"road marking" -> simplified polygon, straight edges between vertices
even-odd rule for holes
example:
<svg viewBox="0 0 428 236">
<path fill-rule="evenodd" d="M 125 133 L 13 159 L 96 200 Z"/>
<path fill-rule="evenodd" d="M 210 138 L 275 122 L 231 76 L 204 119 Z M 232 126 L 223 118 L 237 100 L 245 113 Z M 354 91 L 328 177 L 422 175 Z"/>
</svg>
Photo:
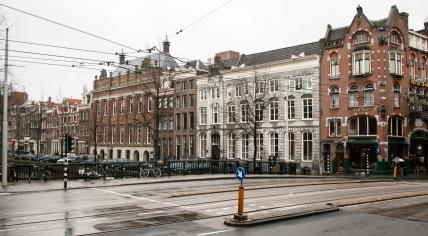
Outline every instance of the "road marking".
<svg viewBox="0 0 428 236">
<path fill-rule="evenodd" d="M 11 195 L 11 193 L 0 193 L 0 197 L 1 196 Z"/>
<path fill-rule="evenodd" d="M 173 203 L 165 202 L 148 198 L 143 197 L 139 197 L 127 194 L 125 194 L 109 190 L 97 188 L 92 188 L 92 189 L 101 191 L 117 195 L 125 197 L 133 198 L 135 199 L 148 201 L 162 204 L 170 206 L 179 207 L 179 205 Z"/>
<path fill-rule="evenodd" d="M 76 221 L 76 223 L 80 223 L 94 221 L 105 220 L 109 218 L 93 218 L 95 219 L 90 219 L 84 220 Z"/>
<path fill-rule="evenodd" d="M 9 231 L 19 230 L 31 228 L 34 228 L 36 226 L 30 226 L 26 227 L 16 228 L 6 229 L 0 230 L 0 232 Z"/>
<path fill-rule="evenodd" d="M 142 216 L 141 215 L 155 214 L 159 213 L 163 213 L 165 211 L 152 211 L 154 212 L 149 212 L 139 213 L 138 215 Z"/>
<path fill-rule="evenodd" d="M 217 234 L 230 231 L 232 230 L 221 230 L 219 231 L 208 232 L 206 233 L 198 234 L 198 236 L 202 236 L 209 235 Z"/>
</svg>

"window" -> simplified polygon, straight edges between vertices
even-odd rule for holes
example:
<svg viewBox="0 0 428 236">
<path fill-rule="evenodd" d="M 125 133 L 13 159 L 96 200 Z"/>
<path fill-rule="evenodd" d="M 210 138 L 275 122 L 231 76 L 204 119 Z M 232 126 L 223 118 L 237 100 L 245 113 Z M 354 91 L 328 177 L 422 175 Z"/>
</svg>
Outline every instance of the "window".
<svg viewBox="0 0 428 236">
<path fill-rule="evenodd" d="M 112 114 L 115 115 L 116 115 L 116 101 L 114 98 L 112 101 Z"/>
<path fill-rule="evenodd" d="M 105 100 L 103 101 L 104 105 L 104 116 L 107 116 L 108 114 L 108 104 L 107 100 Z"/>
<path fill-rule="evenodd" d="M 173 108 L 174 106 L 174 99 L 171 95 L 171 97 L 168 97 L 168 106 L 169 108 Z M 192 94 L 191 96 L 193 96 Z M 192 104 L 191 106 L 193 106 Z M 192 103 L 192 100 L 191 101 Z"/>
<path fill-rule="evenodd" d="M 360 32 L 358 33 L 357 33 L 354 39 L 354 43 L 357 44 L 365 43 L 368 42 L 369 38 L 366 32 Z"/>
<path fill-rule="evenodd" d="M 367 83 L 364 88 L 364 106 L 374 106 L 374 85 L 371 83 Z"/>
<path fill-rule="evenodd" d="M 312 89 L 312 76 L 306 76 L 305 80 L 306 84 L 306 89 Z"/>
<path fill-rule="evenodd" d="M 339 88 L 337 87 L 332 87 L 330 90 L 330 109 L 335 109 L 339 108 Z"/>
<path fill-rule="evenodd" d="M 249 155 L 249 134 L 247 133 L 243 133 L 241 139 L 241 159 L 248 159 Z"/>
<path fill-rule="evenodd" d="M 301 119 L 311 119 L 313 118 L 312 109 L 312 98 L 304 98 L 302 99 L 303 105 L 303 118 Z"/>
<path fill-rule="evenodd" d="M 303 78 L 301 77 L 296 77 L 295 80 L 295 90 L 299 90 L 303 88 Z"/>
<path fill-rule="evenodd" d="M 176 130 L 180 130 L 181 119 L 180 114 L 176 114 Z"/>
<path fill-rule="evenodd" d="M 181 97 L 180 96 L 176 96 L 176 100 L 175 98 L 176 104 L 175 103 L 176 107 L 176 108 L 180 108 L 181 102 Z"/>
<path fill-rule="evenodd" d="M 390 52 L 389 55 L 389 72 L 392 74 L 401 75 L 402 73 L 402 67 L 401 58 L 401 54 L 396 52 Z"/>
<path fill-rule="evenodd" d="M 393 87 L 393 101 L 394 107 L 399 107 L 400 105 L 400 85 L 397 83 L 395 83 Z"/>
<path fill-rule="evenodd" d="M 125 129 L 122 125 L 120 128 L 120 130 L 119 143 L 122 144 L 124 143 L 124 139 Z"/>
<path fill-rule="evenodd" d="M 391 31 L 390 38 L 390 42 L 394 44 L 400 44 L 400 37 L 397 32 L 393 31 L 392 33 Z"/>
<path fill-rule="evenodd" d="M 423 78 L 427 78 L 426 69 L 426 58 L 424 57 L 422 57 L 421 68 L 421 77 Z"/>
<path fill-rule="evenodd" d="M 137 135 L 136 140 L 137 144 L 141 144 L 141 137 L 142 127 L 141 125 L 137 125 Z"/>
<path fill-rule="evenodd" d="M 216 104 L 214 104 L 212 108 L 212 123 L 214 124 L 218 124 L 219 122 L 219 106 Z"/>
<path fill-rule="evenodd" d="M 117 159 L 121 159 L 121 153 L 122 153 L 120 149 L 118 149 L 117 152 Z"/>
<path fill-rule="evenodd" d="M 200 145 L 201 149 L 200 150 L 200 154 L 201 158 L 206 158 L 207 150 L 208 152 L 207 147 L 207 135 L 205 134 L 201 134 L 200 137 Z"/>
<path fill-rule="evenodd" d="M 288 119 L 293 120 L 295 119 L 295 101 L 294 97 L 289 97 L 287 103 L 288 101 Z"/>
<path fill-rule="evenodd" d="M 131 144 L 132 143 L 133 133 L 132 125 L 128 125 L 128 143 Z"/>
<path fill-rule="evenodd" d="M 288 134 L 289 150 L 288 149 L 289 156 L 289 160 L 295 160 L 295 136 L 293 132 L 289 132 Z"/>
<path fill-rule="evenodd" d="M 201 124 L 207 124 L 207 109 L 206 107 L 202 107 L 200 108 L 201 116 Z"/>
<path fill-rule="evenodd" d="M 255 105 L 255 117 L 256 121 L 263 121 L 263 103 L 261 102 L 256 102 Z"/>
<path fill-rule="evenodd" d="M 227 152 L 227 158 L 230 159 L 234 159 L 235 157 L 235 134 L 231 133 L 230 132 L 227 136 L 227 145 L 228 143 Z"/>
<path fill-rule="evenodd" d="M 270 92 L 278 92 L 279 90 L 279 80 L 273 79 L 275 80 L 270 80 Z"/>
<path fill-rule="evenodd" d="M 339 119 L 329 119 L 328 123 L 329 127 L 329 136 L 332 137 L 340 137 L 341 135 L 341 120 Z"/>
<path fill-rule="evenodd" d="M 148 126 L 146 129 L 146 142 L 147 144 L 151 144 L 152 136 L 151 130 Z"/>
<path fill-rule="evenodd" d="M 370 63 L 371 57 L 371 52 L 369 51 L 359 51 L 352 54 L 353 75 L 359 75 L 370 74 L 371 70 L 371 61 Z"/>
<path fill-rule="evenodd" d="M 137 108 L 137 112 L 140 113 L 142 112 L 142 109 L 143 105 L 142 107 L 143 100 L 142 96 L 138 96 Z"/>
<path fill-rule="evenodd" d="M 200 89 L 200 95 L 201 93 L 200 100 L 204 100 L 207 99 L 207 94 L 206 89 Z"/>
<path fill-rule="evenodd" d="M 228 122 L 231 123 L 235 121 L 235 105 L 228 105 L 227 108 Z"/>
<path fill-rule="evenodd" d="M 264 91 L 264 83 L 262 82 L 256 82 L 255 85 L 255 93 L 258 94 L 262 94 Z"/>
<path fill-rule="evenodd" d="M 349 107 L 358 107 L 358 89 L 359 91 L 358 85 L 354 84 L 350 86 L 348 93 Z"/>
<path fill-rule="evenodd" d="M 189 126 L 192 131 L 194 128 L 195 119 L 194 118 L 194 113 L 192 112 L 189 113 L 190 119 L 189 117 L 190 121 L 190 126 Z M 172 116 L 171 117 L 172 119 Z M 172 131 L 172 128 L 171 129 Z"/>
<path fill-rule="evenodd" d="M 147 111 L 150 112 L 151 112 L 153 104 L 152 105 L 153 101 L 153 98 L 149 96 L 148 98 L 147 96 Z"/>
<path fill-rule="evenodd" d="M 249 117 L 249 105 L 248 103 L 245 103 L 241 104 L 241 122 L 245 122 L 248 121 Z"/>
<path fill-rule="evenodd" d="M 134 101 L 133 97 L 130 97 L 129 100 L 129 113 L 131 113 L 132 115 L 133 111 Z"/>
<path fill-rule="evenodd" d="M 353 117 L 349 119 L 349 135 L 355 136 L 359 136 L 376 135 L 377 133 L 377 123 L 376 118 L 367 116 L 359 116 L 357 117 Z"/>
<path fill-rule="evenodd" d="M 213 99 L 220 98 L 220 88 L 218 87 L 212 87 L 211 90 L 211 95 Z"/>
<path fill-rule="evenodd" d="M 303 161 L 312 161 L 313 150 L 312 149 L 313 142 L 312 138 L 312 133 L 310 132 L 305 131 L 302 135 L 303 143 Z"/>
<path fill-rule="evenodd" d="M 330 79 L 334 79 L 339 78 L 339 61 L 338 54 L 334 53 L 330 56 Z"/>
<path fill-rule="evenodd" d="M 277 121 L 279 118 L 279 102 L 277 101 L 270 101 L 269 105 L 270 109 L 270 120 L 273 121 Z"/>
<path fill-rule="evenodd" d="M 416 78 L 415 75 L 415 57 L 412 53 L 410 60 L 410 80 L 414 80 Z"/>
<path fill-rule="evenodd" d="M 125 109 L 125 98 L 120 98 L 120 114 L 123 114 Z"/>
<path fill-rule="evenodd" d="M 111 134 L 112 136 L 111 137 L 111 141 L 113 145 L 115 142 L 116 128 L 115 126 L 112 126 L 112 130 Z"/>
<path fill-rule="evenodd" d="M 107 143 L 107 127 L 104 127 L 103 130 L 103 142 L 104 144 Z"/>
<path fill-rule="evenodd" d="M 188 98 L 187 100 L 187 95 L 183 95 L 182 98 L 182 107 L 185 108 L 187 107 L 187 102 Z"/>
<path fill-rule="evenodd" d="M 238 96 L 242 96 L 243 94 L 243 86 L 241 85 L 236 85 L 235 88 L 235 94 L 238 98 Z"/>
<path fill-rule="evenodd" d="M 279 156 L 279 139 L 278 134 L 279 133 L 273 132 L 269 134 L 270 152 L 269 151 L 270 156 Z"/>
<path fill-rule="evenodd" d="M 295 80 L 296 79 L 292 78 L 288 80 L 289 84 L 288 85 L 288 91 L 294 91 L 295 89 Z"/>
<path fill-rule="evenodd" d="M 183 130 L 187 130 L 188 126 L 188 122 L 187 113 L 182 113 L 183 121 Z"/>
<path fill-rule="evenodd" d="M 391 136 L 395 136 L 402 137 L 403 135 L 403 119 L 400 117 L 396 116 L 393 116 L 388 118 L 388 135 Z"/>
<path fill-rule="evenodd" d="M 257 152 L 257 157 L 255 158 L 260 159 L 263 157 L 264 153 L 262 153 L 263 151 L 263 134 L 261 133 L 257 133 L 256 136 Z"/>
</svg>

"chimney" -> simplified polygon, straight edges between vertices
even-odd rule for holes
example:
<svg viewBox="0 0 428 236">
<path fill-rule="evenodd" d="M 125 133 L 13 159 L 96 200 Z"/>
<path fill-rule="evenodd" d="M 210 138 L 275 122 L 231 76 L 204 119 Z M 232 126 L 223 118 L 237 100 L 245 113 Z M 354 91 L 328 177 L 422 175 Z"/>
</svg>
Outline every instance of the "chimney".
<svg viewBox="0 0 428 236">
<path fill-rule="evenodd" d="M 363 10 L 361 6 L 359 4 L 357 8 L 357 13 L 358 15 L 362 15 L 363 14 Z"/>
<path fill-rule="evenodd" d="M 123 53 L 123 52 L 119 54 L 119 64 L 121 65 L 125 64 L 125 55 Z"/>
<path fill-rule="evenodd" d="M 168 37 L 166 36 L 165 40 L 163 42 L 163 52 L 167 54 L 171 53 L 170 52 L 170 42 L 168 41 Z"/>
</svg>

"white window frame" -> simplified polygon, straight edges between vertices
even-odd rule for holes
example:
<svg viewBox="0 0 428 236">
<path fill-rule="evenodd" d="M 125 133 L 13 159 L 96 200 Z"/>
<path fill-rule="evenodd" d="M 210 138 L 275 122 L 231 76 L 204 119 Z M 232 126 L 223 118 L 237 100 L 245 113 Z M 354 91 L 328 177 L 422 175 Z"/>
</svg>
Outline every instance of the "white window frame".
<svg viewBox="0 0 428 236">
<path fill-rule="evenodd" d="M 142 96 L 138 96 L 137 108 L 137 112 L 140 113 L 142 112 L 143 108 L 143 98 Z"/>
<path fill-rule="evenodd" d="M 306 89 L 312 89 L 313 87 L 313 85 L 312 76 L 306 76 L 305 83 L 306 81 Z"/>
<path fill-rule="evenodd" d="M 295 102 L 295 98 L 289 98 L 287 99 L 288 105 L 287 103 L 288 107 L 287 105 L 288 110 L 287 115 L 288 120 L 295 120 L 296 116 Z"/>
<path fill-rule="evenodd" d="M 200 135 L 200 157 L 202 158 L 206 158 L 207 152 L 207 134 L 205 133 L 201 134 Z"/>
<path fill-rule="evenodd" d="M 227 109 L 228 123 L 232 123 L 235 122 L 236 110 L 236 106 L 234 105 L 227 105 Z"/>
<path fill-rule="evenodd" d="M 294 85 L 295 83 L 295 88 L 293 89 L 298 90 L 304 89 L 303 88 L 303 77 L 301 76 L 296 77 L 294 78 L 295 82 Z"/>
<path fill-rule="evenodd" d="M 400 95 L 401 95 L 400 91 L 400 87 L 398 83 L 397 83 L 393 85 L 393 105 L 395 108 L 399 108 L 400 106 Z"/>
<path fill-rule="evenodd" d="M 137 144 L 141 144 L 141 137 L 142 127 L 141 125 L 137 125 L 137 135 L 136 140 Z"/>
<path fill-rule="evenodd" d="M 235 134 L 233 133 L 228 133 L 227 136 L 227 158 L 230 159 L 234 159 L 235 157 L 235 147 L 236 149 Z"/>
<path fill-rule="evenodd" d="M 313 158 L 313 133 L 308 131 L 304 131 L 306 132 L 302 132 L 302 161 L 305 162 L 312 162 Z M 305 151 L 308 155 L 306 157 L 305 155 Z M 306 145 L 311 145 L 309 146 L 304 146 Z M 309 133 L 310 135 L 310 140 L 309 137 Z"/>
<path fill-rule="evenodd" d="M 248 103 L 244 103 L 242 104 L 241 105 L 241 122 L 247 122 L 248 120 L 249 108 L 250 110 L 249 105 Z"/>
<path fill-rule="evenodd" d="M 249 134 L 247 133 L 242 133 L 241 138 L 241 159 L 248 159 L 249 157 L 249 143 L 250 139 L 249 138 Z"/>
<path fill-rule="evenodd" d="M 371 74 L 371 51 L 367 50 L 360 50 L 362 51 L 357 51 L 352 53 L 352 74 L 355 75 L 360 75 Z M 358 64 L 359 65 L 358 68 L 360 70 L 357 70 L 357 60 L 356 59 L 357 55 L 361 55 L 361 63 Z M 368 61 L 368 64 L 366 64 L 366 61 Z"/>
<path fill-rule="evenodd" d="M 338 109 L 340 106 L 339 92 L 339 88 L 337 87 L 332 87 L 330 90 L 330 109 Z"/>
<path fill-rule="evenodd" d="M 207 109 L 206 107 L 202 107 L 200 108 L 201 120 L 201 124 L 205 125 L 206 123 L 207 125 Z"/>
<path fill-rule="evenodd" d="M 391 74 L 402 75 L 402 58 L 401 53 L 397 52 L 389 52 L 389 71 Z"/>
<path fill-rule="evenodd" d="M 279 156 L 279 134 L 276 132 L 272 132 L 270 133 L 269 134 L 269 155 L 272 156 Z"/>
<path fill-rule="evenodd" d="M 114 144 L 116 140 L 115 139 L 116 127 L 114 124 L 112 127 L 111 139 L 111 143 Z"/>
<path fill-rule="evenodd" d="M 309 98 L 302 98 L 302 120 L 313 120 L 313 98 L 311 97 L 307 97 Z M 310 100 L 310 105 L 309 103 Z"/>
<path fill-rule="evenodd" d="M 269 86 L 270 84 L 269 88 L 271 93 L 276 92 L 280 91 L 279 90 L 279 85 L 280 83 L 278 79 L 273 79 L 269 81 Z"/>
<path fill-rule="evenodd" d="M 288 81 L 288 91 L 294 91 L 295 89 L 295 78 L 290 78 Z"/>
<path fill-rule="evenodd" d="M 337 57 L 335 57 L 330 59 L 330 79 L 336 79 L 340 77 L 339 68 L 340 70 L 339 65 L 339 58 Z"/>
<path fill-rule="evenodd" d="M 151 112 L 153 104 L 152 105 L 153 99 L 151 96 L 148 96 L 147 99 L 147 111 L 150 112 Z"/>
<path fill-rule="evenodd" d="M 269 102 L 269 120 L 272 121 L 278 121 L 279 119 L 279 101 L 275 100 Z"/>
<path fill-rule="evenodd" d="M 374 84 L 370 83 L 367 83 L 364 87 L 364 105 L 365 107 L 369 107 L 374 106 L 374 101 L 375 89 Z M 367 88 L 368 84 L 369 86 L 370 84 L 374 87 L 370 88 Z"/>
<path fill-rule="evenodd" d="M 331 137 L 341 137 L 342 135 L 341 129 L 342 125 L 341 119 L 333 118 L 332 119 L 328 119 L 328 136 Z M 333 131 L 333 132 L 330 131 L 334 130 Z"/>
</svg>

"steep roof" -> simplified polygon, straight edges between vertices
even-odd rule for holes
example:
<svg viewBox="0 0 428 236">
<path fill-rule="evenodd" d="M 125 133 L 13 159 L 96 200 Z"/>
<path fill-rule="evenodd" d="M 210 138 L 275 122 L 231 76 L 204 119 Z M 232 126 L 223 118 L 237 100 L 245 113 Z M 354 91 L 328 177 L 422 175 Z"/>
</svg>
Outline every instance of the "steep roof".
<svg viewBox="0 0 428 236">
<path fill-rule="evenodd" d="M 309 43 L 288 47 L 262 52 L 247 55 L 241 54 L 240 58 L 236 58 L 228 60 L 223 61 L 219 62 L 229 66 L 242 66 L 240 65 L 250 66 L 267 63 L 278 61 L 285 60 L 292 58 L 292 56 L 307 55 L 320 55 L 320 49 L 319 42 L 312 42 Z"/>
</svg>

